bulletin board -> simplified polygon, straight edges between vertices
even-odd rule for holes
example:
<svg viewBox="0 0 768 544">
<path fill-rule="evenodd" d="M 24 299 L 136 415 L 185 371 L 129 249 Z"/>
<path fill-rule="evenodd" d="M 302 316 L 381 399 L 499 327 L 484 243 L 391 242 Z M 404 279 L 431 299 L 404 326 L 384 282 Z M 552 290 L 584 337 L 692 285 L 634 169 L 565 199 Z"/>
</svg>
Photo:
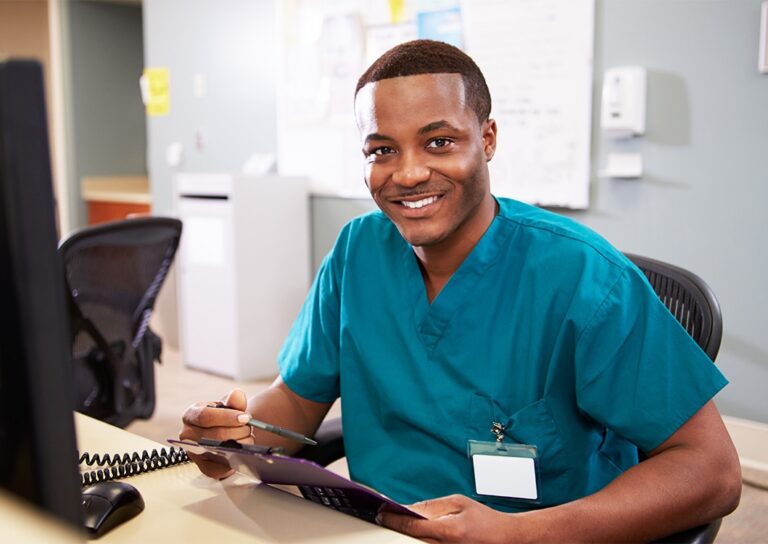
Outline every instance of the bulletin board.
<svg viewBox="0 0 768 544">
<path fill-rule="evenodd" d="M 363 159 L 353 113 L 353 95 L 357 78 L 380 54 L 396 44 L 416 38 L 438 39 L 462 48 L 478 63 L 488 82 L 493 101 L 492 116 L 498 122 L 498 151 L 490 164 L 492 193 L 539 205 L 580 209 L 588 207 L 593 58 L 594 0 L 288 0 L 278 3 L 280 71 L 278 78 L 278 169 L 282 175 L 308 175 L 314 193 L 352 197 L 369 197 L 363 178 Z"/>
</svg>

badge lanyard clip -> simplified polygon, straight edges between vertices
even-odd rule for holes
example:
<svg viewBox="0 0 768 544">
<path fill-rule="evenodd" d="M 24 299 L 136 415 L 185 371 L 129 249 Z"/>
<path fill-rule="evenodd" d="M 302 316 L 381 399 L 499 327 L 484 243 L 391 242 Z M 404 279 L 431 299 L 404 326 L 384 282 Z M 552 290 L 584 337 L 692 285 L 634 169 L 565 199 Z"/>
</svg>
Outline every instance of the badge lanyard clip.
<svg viewBox="0 0 768 544">
<path fill-rule="evenodd" d="M 503 445 L 503 441 L 505 436 L 506 427 L 502 423 L 494 421 L 490 430 L 491 433 L 496 437 L 496 441 L 498 449 L 505 449 Z"/>
<path fill-rule="evenodd" d="M 506 427 L 502 422 L 493 421 L 489 431 L 495 438 L 495 442 L 468 440 L 468 455 L 472 462 L 475 478 L 476 492 L 478 496 L 494 496 L 536 503 L 539 499 L 538 487 L 537 448 L 533 445 L 510 443 L 505 445 Z"/>
</svg>

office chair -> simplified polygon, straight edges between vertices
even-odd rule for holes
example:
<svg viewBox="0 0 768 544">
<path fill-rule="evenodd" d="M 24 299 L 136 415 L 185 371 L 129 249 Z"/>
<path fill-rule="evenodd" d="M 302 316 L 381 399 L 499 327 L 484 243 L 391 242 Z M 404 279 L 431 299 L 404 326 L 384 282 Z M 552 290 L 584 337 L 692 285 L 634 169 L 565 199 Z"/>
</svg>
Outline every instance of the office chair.
<svg viewBox="0 0 768 544">
<path fill-rule="evenodd" d="M 687 270 L 654 259 L 626 253 L 625 255 L 646 275 L 649 282 L 660 299 L 714 363 L 718 353 L 722 336 L 722 316 L 719 304 L 711 288 L 697 275 Z"/>
<path fill-rule="evenodd" d="M 136 418 L 150 418 L 155 405 L 154 360 L 160 361 L 162 341 L 148 326 L 157 296 L 172 263 L 179 244 L 182 226 L 180 220 L 169 218 L 145 217 L 109 223 L 76 231 L 60 244 L 59 250 L 64 266 L 67 287 L 75 384 L 75 410 L 119 427 L 124 427 Z"/>
<path fill-rule="evenodd" d="M 714 362 L 720 346 L 722 334 L 722 316 L 719 304 L 711 288 L 698 276 L 690 271 L 656 260 L 632 254 L 625 254 L 646 276 L 649 282 L 660 299 L 702 349 Z M 322 423 L 315 436 L 318 446 L 304 448 L 295 455 L 313 461 L 324 466 L 345 456 L 341 418 L 333 418 Z M 667 543 L 709 544 L 714 541 L 721 525 L 721 518 L 707 524 L 687 530 L 665 538 L 660 541 Z"/>
</svg>

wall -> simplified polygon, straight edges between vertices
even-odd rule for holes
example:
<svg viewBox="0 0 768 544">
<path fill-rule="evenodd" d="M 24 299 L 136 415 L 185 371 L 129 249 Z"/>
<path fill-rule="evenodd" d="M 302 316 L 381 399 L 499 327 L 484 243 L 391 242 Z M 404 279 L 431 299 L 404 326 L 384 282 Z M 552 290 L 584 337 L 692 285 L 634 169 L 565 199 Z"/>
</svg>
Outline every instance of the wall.
<svg viewBox="0 0 768 544">
<path fill-rule="evenodd" d="M 716 398 L 720 410 L 731 415 L 768 423 L 768 403 L 764 402 L 768 385 L 768 335 L 764 333 L 768 295 L 763 279 L 768 268 L 766 203 L 768 199 L 768 76 L 757 73 L 757 64 L 760 0 L 598 0 L 596 5 L 595 86 L 593 109 L 593 178 L 590 210 L 583 212 L 563 212 L 598 231 L 620 249 L 658 258 L 694 270 L 710 284 L 721 302 L 725 331 L 718 364 L 732 383 Z M 624 145 L 603 141 L 598 128 L 600 76 L 604 68 L 623 65 L 641 65 L 649 70 L 647 136 Z M 339 226 L 351 217 L 374 207 L 370 201 L 324 198 L 313 198 L 313 263 L 315 269 L 332 244 Z M 646 173 L 642 180 L 598 180 L 596 175 L 608 150 L 623 151 L 636 149 L 643 153 Z"/>
<path fill-rule="evenodd" d="M 80 182 L 84 176 L 141 175 L 146 173 L 146 134 L 145 117 L 138 84 L 143 68 L 142 6 L 80 0 L 66 2 L 67 46 L 67 102 L 70 106 L 68 136 L 71 222 L 74 228 L 86 224 L 85 208 L 80 189 Z"/>
<path fill-rule="evenodd" d="M 46 89 L 48 107 L 50 111 L 50 86 L 47 82 L 49 75 L 50 54 L 48 24 L 48 7 L 46 2 L 10 2 L 0 1 L 0 58 L 7 56 L 18 58 L 30 58 L 39 60 L 43 67 Z"/>
<path fill-rule="evenodd" d="M 603 163 L 605 151 L 635 148 L 642 152 L 646 165 L 646 175 L 638 181 L 600 180 L 593 184 L 593 201 L 588 213 L 568 214 L 595 229 L 623 250 L 649 255 L 692 269 L 709 283 L 720 300 L 724 318 L 724 337 L 717 363 L 732 383 L 716 399 L 723 413 L 768 423 L 768 403 L 764 402 L 768 379 L 768 338 L 764 332 L 764 309 L 768 307 L 768 294 L 763 280 L 768 262 L 765 238 L 768 183 L 768 77 L 757 72 L 760 0 L 643 0 L 604 0 L 598 4 L 595 74 L 600 74 L 605 67 L 634 64 L 649 68 L 648 125 L 647 136 L 626 146 L 605 142 L 594 131 L 595 170 Z"/>
<path fill-rule="evenodd" d="M 147 123 L 149 144 L 148 161 L 154 207 L 159 214 L 172 210 L 172 179 L 174 171 L 238 172 L 253 153 L 276 153 L 275 82 L 275 0 L 198 0 L 191 2 L 184 0 L 144 0 L 145 62 L 146 67 L 166 67 L 170 74 L 170 112 L 167 116 L 149 117 Z M 170 167 L 166 161 L 166 150 L 173 142 L 183 145 L 183 159 L 178 167 Z"/>
<path fill-rule="evenodd" d="M 761 280 L 768 261 L 762 234 L 766 229 L 765 208 L 768 197 L 768 77 L 757 73 L 759 0 L 597 0 L 593 121 L 593 175 L 591 208 L 586 212 L 563 212 L 595 229 L 621 249 L 659 258 L 694 270 L 710 283 L 720 299 L 725 319 L 725 333 L 718 363 L 732 383 L 717 399 L 725 414 L 768 422 L 768 404 L 764 400 L 768 374 L 768 335 L 762 334 L 768 297 Z M 153 196 L 157 207 L 171 206 L 171 168 L 165 164 L 165 148 L 175 140 L 185 145 L 182 170 L 238 170 L 251 151 L 274 151 L 274 89 L 273 28 L 274 0 L 258 2 L 228 1 L 145 0 L 146 65 L 171 68 L 171 115 L 149 119 L 149 159 Z M 605 67 L 636 63 L 649 69 L 648 130 L 644 138 L 624 145 L 603 141 L 598 128 L 600 75 Z M 314 268 L 331 247 L 340 226 L 350 218 L 374 207 L 371 201 L 314 196 L 311 202 Z M 636 181 L 598 180 L 596 174 L 608 150 L 639 149 L 644 155 L 646 175 Z M 207 73 L 208 99 L 193 98 L 194 73 Z M 196 146 L 195 134 L 202 133 L 203 148 Z"/>
<path fill-rule="evenodd" d="M 147 160 L 154 213 L 173 214 L 173 177 L 176 172 L 238 172 L 253 153 L 276 153 L 276 91 L 275 0 L 194 0 L 143 0 L 144 36 L 144 65 L 149 68 L 168 68 L 170 80 L 170 109 L 168 115 L 147 117 Z M 170 346 L 179 347 L 175 272 L 173 268 L 158 298 L 154 327 Z M 174 143 L 183 147 L 180 165 L 170 166 L 166 159 L 166 151 Z"/>
<path fill-rule="evenodd" d="M 48 115 L 49 135 L 53 135 L 52 80 L 49 29 L 49 14 L 47 2 L 9 2 L 0 0 L 0 58 L 6 56 L 14 58 L 36 59 L 41 62 L 46 90 L 46 104 Z M 54 138 L 49 136 L 52 159 L 55 153 L 55 143 Z M 58 188 L 56 180 L 53 185 Z"/>
</svg>

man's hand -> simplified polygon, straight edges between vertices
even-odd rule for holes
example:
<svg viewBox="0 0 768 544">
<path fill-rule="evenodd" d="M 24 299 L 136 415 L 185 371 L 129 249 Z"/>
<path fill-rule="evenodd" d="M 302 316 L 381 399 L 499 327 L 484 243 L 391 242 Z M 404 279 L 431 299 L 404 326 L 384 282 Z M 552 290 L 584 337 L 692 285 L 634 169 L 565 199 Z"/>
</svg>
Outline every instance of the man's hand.
<svg viewBox="0 0 768 544">
<path fill-rule="evenodd" d="M 251 433 L 251 428 L 245 424 L 252 418 L 246 411 L 247 405 L 247 397 L 243 391 L 236 389 L 226 395 L 222 403 L 208 402 L 201 402 L 191 405 L 185 412 L 183 416 L 183 426 L 179 436 L 179 440 L 192 440 L 196 442 L 202 437 L 222 441 L 230 439 L 249 444 L 254 443 Z M 200 455 L 190 453 L 189 456 L 203 473 L 212 478 L 221 479 L 228 477 L 234 472 L 228 465 L 223 457 L 208 453 Z"/>
<path fill-rule="evenodd" d="M 279 376 L 270 387 L 249 399 L 241 390 L 233 390 L 224 398 L 223 402 L 202 402 L 194 404 L 187 409 L 183 416 L 183 426 L 179 436 L 180 440 L 192 440 L 197 442 L 202 437 L 222 441 L 232 439 L 245 444 L 258 443 L 267 446 L 283 448 L 290 455 L 301 449 L 301 444 L 291 439 L 279 437 L 269 432 L 256 430 L 245 424 L 253 417 L 307 436 L 313 436 L 332 403 L 319 403 L 302 398 L 288 388 Z M 203 455 L 189 455 L 203 473 L 213 478 L 223 479 L 233 473 L 223 457 L 207 453 Z"/>
<path fill-rule="evenodd" d="M 381 525 L 416 538 L 433 543 L 491 543 L 508 541 L 507 536 L 517 516 L 496 511 L 480 503 L 462 495 L 454 495 L 426 501 L 407 506 L 408 508 L 424 516 L 425 520 L 384 511 L 376 519 Z"/>
</svg>

